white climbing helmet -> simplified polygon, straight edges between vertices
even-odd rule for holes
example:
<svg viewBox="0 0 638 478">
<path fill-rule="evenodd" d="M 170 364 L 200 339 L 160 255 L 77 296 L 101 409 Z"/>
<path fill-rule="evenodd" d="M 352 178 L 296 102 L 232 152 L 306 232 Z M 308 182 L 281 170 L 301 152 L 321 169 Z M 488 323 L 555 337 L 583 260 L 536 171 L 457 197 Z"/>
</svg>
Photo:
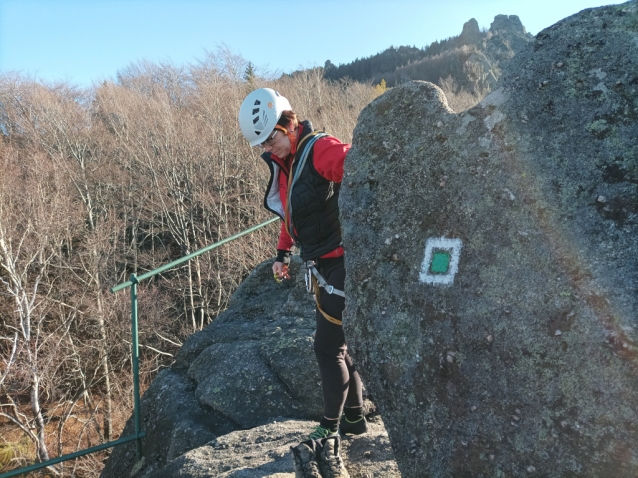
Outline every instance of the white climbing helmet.
<svg viewBox="0 0 638 478">
<path fill-rule="evenodd" d="M 267 88 L 260 88 L 250 93 L 244 100 L 239 111 L 239 122 L 242 133 L 249 142 L 251 146 L 256 146 L 266 140 L 275 127 L 283 111 L 292 109 L 288 100 L 273 89 Z"/>
</svg>

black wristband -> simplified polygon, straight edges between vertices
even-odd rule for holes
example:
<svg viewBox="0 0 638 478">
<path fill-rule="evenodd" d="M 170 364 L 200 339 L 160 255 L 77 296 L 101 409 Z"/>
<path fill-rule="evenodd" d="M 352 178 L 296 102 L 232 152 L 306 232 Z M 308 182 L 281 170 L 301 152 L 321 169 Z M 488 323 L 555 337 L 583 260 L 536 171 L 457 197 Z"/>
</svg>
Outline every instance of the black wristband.
<svg viewBox="0 0 638 478">
<path fill-rule="evenodd" d="M 285 264 L 289 264 L 290 260 L 291 252 L 289 251 L 283 250 L 279 250 L 278 248 L 277 252 L 277 256 L 276 261 L 281 262 Z"/>
</svg>

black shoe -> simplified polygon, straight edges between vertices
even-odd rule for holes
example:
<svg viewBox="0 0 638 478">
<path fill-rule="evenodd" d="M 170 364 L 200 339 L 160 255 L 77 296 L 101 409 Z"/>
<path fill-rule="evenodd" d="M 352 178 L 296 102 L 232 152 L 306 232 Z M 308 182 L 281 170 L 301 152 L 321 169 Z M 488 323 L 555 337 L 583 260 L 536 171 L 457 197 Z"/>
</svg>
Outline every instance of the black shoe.
<svg viewBox="0 0 638 478">
<path fill-rule="evenodd" d="M 318 443 L 314 440 L 307 440 L 294 447 L 290 447 L 293 455 L 295 474 L 295 478 L 322 478 L 318 466 Z"/>
<path fill-rule="evenodd" d="M 342 435 L 350 434 L 355 435 L 359 435 L 363 434 L 367 432 L 367 423 L 365 417 L 363 417 L 358 420 L 354 422 L 349 422 L 345 415 L 343 415 L 340 422 L 339 430 L 339 434 Z"/>
<path fill-rule="evenodd" d="M 319 443 L 320 446 L 317 455 L 317 459 L 322 478 L 350 478 L 350 476 L 344 465 L 339 453 L 340 451 L 340 435 L 334 435 L 323 439 Z"/>
</svg>

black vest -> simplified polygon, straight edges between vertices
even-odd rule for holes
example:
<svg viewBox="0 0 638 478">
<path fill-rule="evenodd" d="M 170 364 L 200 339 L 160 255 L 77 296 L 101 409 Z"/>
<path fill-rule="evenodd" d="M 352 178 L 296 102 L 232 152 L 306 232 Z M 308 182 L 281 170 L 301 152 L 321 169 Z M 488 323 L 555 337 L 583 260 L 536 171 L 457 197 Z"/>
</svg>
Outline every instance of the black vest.
<svg viewBox="0 0 638 478">
<path fill-rule="evenodd" d="M 324 178 L 315 170 L 313 163 L 314 150 L 310 150 L 304 166 L 293 188 L 289 193 L 292 209 L 293 240 L 300 248 L 300 254 L 303 261 L 316 259 L 340 246 L 342 242 L 338 203 L 340 183 L 335 183 Z M 296 152 L 290 173 L 294 176 L 297 169 L 300 156 L 306 148 L 309 140 L 306 140 Z M 299 139 L 300 143 L 312 130 L 311 124 L 306 121 L 300 124 L 303 128 Z M 278 181 L 276 177 L 271 177 L 265 201 L 267 206 L 271 186 Z M 273 163 L 268 152 L 263 157 L 270 166 L 272 176 L 273 170 Z"/>
</svg>

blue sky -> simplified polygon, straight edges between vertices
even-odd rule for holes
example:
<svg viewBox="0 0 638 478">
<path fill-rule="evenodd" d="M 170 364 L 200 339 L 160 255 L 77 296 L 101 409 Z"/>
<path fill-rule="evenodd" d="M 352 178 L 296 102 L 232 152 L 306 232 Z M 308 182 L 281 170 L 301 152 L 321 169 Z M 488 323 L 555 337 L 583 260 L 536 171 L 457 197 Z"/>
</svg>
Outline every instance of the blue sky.
<svg viewBox="0 0 638 478">
<path fill-rule="evenodd" d="M 528 31 L 534 34 L 563 18 L 584 9 L 623 1 L 579 0 L 337 0 L 282 2 L 245 0 L 0 0 L 0 73 L 15 71 L 47 81 L 66 80 L 82 86 L 115 78 L 117 71 L 136 61 L 170 62 L 178 66 L 196 62 L 222 44 L 259 66 L 273 71 L 290 72 L 301 67 L 322 66 L 328 58 L 337 65 L 380 52 L 390 46 L 411 45 L 419 47 L 460 33 L 464 22 L 474 17 L 481 27 L 488 27 L 496 14 L 518 15 Z"/>
</svg>

